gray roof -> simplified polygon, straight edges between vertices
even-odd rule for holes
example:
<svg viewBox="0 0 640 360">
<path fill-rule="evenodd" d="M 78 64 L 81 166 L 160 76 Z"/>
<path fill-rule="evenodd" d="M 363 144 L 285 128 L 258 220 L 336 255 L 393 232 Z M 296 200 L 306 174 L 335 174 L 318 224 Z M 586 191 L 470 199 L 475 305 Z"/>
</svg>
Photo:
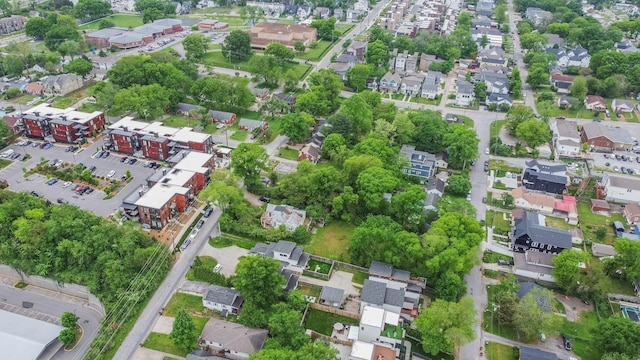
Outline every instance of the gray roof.
<svg viewBox="0 0 640 360">
<path fill-rule="evenodd" d="M 608 175 L 609 185 L 620 188 L 636 190 L 640 190 L 640 180 L 636 179 L 636 178 L 617 176 L 612 175 Z"/>
<path fill-rule="evenodd" d="M 539 224 L 539 214 L 532 212 L 526 212 L 524 218 L 516 219 L 515 224 L 515 231 L 514 238 L 517 239 L 524 235 L 528 235 L 533 242 L 550 245 L 565 249 L 570 249 L 572 246 L 571 235 L 568 231 L 547 227 Z"/>
<path fill-rule="evenodd" d="M 361 294 L 361 301 L 364 302 L 377 305 L 381 305 L 385 303 L 386 284 L 382 282 L 366 279 L 364 282 Z"/>
<path fill-rule="evenodd" d="M 184 103 L 178 103 L 178 109 L 185 112 L 195 111 L 199 111 L 203 108 L 201 106 L 197 105 L 190 104 Z"/>
<path fill-rule="evenodd" d="M 394 269 L 392 274 L 392 278 L 394 279 L 407 281 L 410 280 L 410 272 L 405 270 Z"/>
<path fill-rule="evenodd" d="M 551 174 L 564 174 L 568 168 L 565 164 L 547 164 L 539 162 L 535 160 L 525 161 L 525 164 L 527 168 L 533 169 L 540 173 Z"/>
<path fill-rule="evenodd" d="M 596 242 L 592 243 L 592 254 L 596 257 L 615 256 L 616 252 L 613 246 L 605 244 L 595 243 Z"/>
<path fill-rule="evenodd" d="M 239 126 L 249 128 L 249 129 L 262 128 L 264 122 L 262 121 L 243 118 L 239 121 Z"/>
<path fill-rule="evenodd" d="M 216 356 L 212 355 L 208 352 L 204 350 L 198 349 L 199 350 L 195 350 L 187 355 L 186 360 L 224 360 L 226 359 Z"/>
<path fill-rule="evenodd" d="M 372 261 L 372 262 L 369 269 L 369 274 L 372 275 L 377 275 L 387 277 L 391 277 L 393 273 L 393 266 L 390 264 L 385 263 L 376 261 Z"/>
<path fill-rule="evenodd" d="M 438 178 L 434 178 L 430 180 L 429 181 L 427 187 L 427 191 L 434 190 L 435 190 L 441 193 L 444 193 L 445 183 L 444 181 Z"/>
<path fill-rule="evenodd" d="M 342 289 L 335 288 L 326 286 L 324 286 L 320 295 L 320 299 L 331 303 L 338 303 L 342 302 L 344 294 L 344 290 Z"/>
<path fill-rule="evenodd" d="M 0 337 L 0 347 L 2 350 L 2 358 L 7 359 L 36 359 L 48 345 L 57 340 L 58 336 L 63 327 L 25 316 L 2 310 L 0 310 Z"/>
<path fill-rule="evenodd" d="M 296 247 L 295 243 L 289 241 L 285 241 L 281 240 L 276 243 L 274 248 L 273 251 L 276 252 L 284 253 L 288 254 L 292 254 L 292 253 Z"/>
<path fill-rule="evenodd" d="M 113 37 L 112 37 L 108 40 L 112 43 L 117 43 L 126 44 L 135 42 L 139 42 L 143 40 L 143 35 L 135 33 L 124 33 L 124 34 Z"/>
<path fill-rule="evenodd" d="M 577 129 L 577 122 L 568 120 L 556 120 L 556 126 L 559 136 L 566 137 L 578 139 L 581 138 Z"/>
<path fill-rule="evenodd" d="M 239 308 L 243 301 L 242 297 L 237 290 L 219 286 L 215 285 L 210 285 L 207 289 L 204 295 L 204 300 L 210 301 L 214 303 L 226 305 L 235 307 Z"/>
<path fill-rule="evenodd" d="M 472 94 L 474 92 L 472 84 L 466 81 L 462 80 L 461 80 L 457 82 L 457 92 L 460 93 Z"/>
<path fill-rule="evenodd" d="M 386 288 L 384 299 L 384 304 L 392 305 L 393 306 L 402 307 L 404 302 L 404 296 L 405 292 L 404 291 L 400 289 Z"/>
<path fill-rule="evenodd" d="M 519 347 L 520 353 L 520 360 L 558 360 L 558 357 L 554 353 L 548 352 L 533 348 L 522 346 Z"/>
<path fill-rule="evenodd" d="M 488 95 L 487 96 L 486 102 L 491 103 L 495 102 L 495 103 L 504 101 L 512 105 L 512 101 L 509 95 L 505 94 L 492 93 Z"/>
<path fill-rule="evenodd" d="M 335 62 L 338 63 L 352 63 L 356 64 L 360 62 L 359 61 L 357 57 L 353 55 L 345 54 L 341 54 L 341 55 L 337 57 Z"/>
<path fill-rule="evenodd" d="M 91 37 L 108 39 L 115 36 L 120 35 L 127 31 L 127 29 L 121 28 L 111 27 L 113 28 L 107 28 L 103 29 L 87 34 L 87 36 Z"/>
<path fill-rule="evenodd" d="M 437 93 L 439 89 L 439 85 L 428 81 L 423 82 L 422 91 L 428 92 L 432 92 Z"/>
<path fill-rule="evenodd" d="M 626 144 L 632 144 L 634 143 L 628 131 L 628 130 L 615 127 L 610 127 L 609 130 L 610 136 L 613 141 L 617 143 Z"/>
<path fill-rule="evenodd" d="M 251 355 L 261 350 L 268 334 L 268 330 L 249 328 L 239 324 L 211 318 L 206 324 L 202 332 L 201 337 L 205 340 L 221 344 L 224 349 Z"/>
<path fill-rule="evenodd" d="M 227 120 L 231 119 L 234 114 L 229 112 L 219 111 L 214 110 L 210 110 L 209 113 L 213 119 L 220 120 Z"/>
<path fill-rule="evenodd" d="M 147 24 L 143 25 L 133 29 L 134 32 L 140 34 L 148 36 L 157 34 L 164 33 L 165 27 L 166 26 L 160 25 L 150 24 Z"/>
</svg>

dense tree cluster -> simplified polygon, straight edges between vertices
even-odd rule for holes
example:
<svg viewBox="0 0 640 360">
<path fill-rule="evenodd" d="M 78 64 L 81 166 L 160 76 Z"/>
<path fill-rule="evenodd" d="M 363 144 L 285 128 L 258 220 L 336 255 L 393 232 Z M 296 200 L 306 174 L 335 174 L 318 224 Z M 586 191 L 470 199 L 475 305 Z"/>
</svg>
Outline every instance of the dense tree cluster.
<svg viewBox="0 0 640 360">
<path fill-rule="evenodd" d="M 73 14 L 75 18 L 82 20 L 91 20 L 106 16 L 111 13 L 111 4 L 102 0 L 79 0 L 73 8 Z"/>
<path fill-rule="evenodd" d="M 72 40 L 80 43 L 84 43 L 83 39 L 80 34 L 78 25 L 73 17 L 66 15 L 60 15 L 54 12 L 48 14 L 47 18 L 35 17 L 30 18 L 25 25 L 25 31 L 26 35 L 39 40 L 44 40 L 46 48 L 55 52 L 60 44 L 68 40 Z"/>
<path fill-rule="evenodd" d="M 143 14 L 143 22 L 146 23 L 152 22 L 159 19 L 175 16 L 176 15 L 175 10 L 176 10 L 175 5 L 172 4 L 171 1 L 165 0 L 140 0 L 135 3 L 134 9 L 138 12 Z"/>
</svg>

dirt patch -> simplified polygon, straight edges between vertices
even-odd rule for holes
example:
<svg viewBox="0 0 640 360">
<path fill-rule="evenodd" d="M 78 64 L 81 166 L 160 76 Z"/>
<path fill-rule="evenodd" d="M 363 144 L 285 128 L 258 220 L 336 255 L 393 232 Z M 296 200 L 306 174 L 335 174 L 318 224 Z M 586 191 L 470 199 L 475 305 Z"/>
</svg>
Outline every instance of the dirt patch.
<svg viewBox="0 0 640 360">
<path fill-rule="evenodd" d="M 566 296 L 561 294 L 556 294 L 556 299 L 560 301 L 565 307 L 566 315 L 566 320 L 573 322 L 577 322 L 579 318 L 581 312 L 586 311 L 593 311 L 594 309 L 591 304 L 587 305 L 583 303 L 583 300 L 573 297 Z"/>
</svg>

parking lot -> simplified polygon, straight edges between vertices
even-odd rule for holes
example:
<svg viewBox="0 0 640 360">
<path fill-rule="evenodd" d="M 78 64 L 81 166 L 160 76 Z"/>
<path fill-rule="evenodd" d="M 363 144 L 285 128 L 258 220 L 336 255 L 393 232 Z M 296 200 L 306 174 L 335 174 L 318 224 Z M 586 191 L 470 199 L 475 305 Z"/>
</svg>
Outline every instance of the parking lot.
<svg viewBox="0 0 640 360">
<path fill-rule="evenodd" d="M 66 152 L 67 144 L 56 144 L 47 150 L 29 145 L 25 146 L 13 145 L 6 149 L 12 149 L 21 154 L 30 154 L 32 158 L 27 161 L 15 161 L 7 167 L 0 170 L 0 178 L 8 182 L 10 191 L 37 191 L 50 201 L 55 203 L 58 198 L 64 199 L 70 203 L 92 212 L 100 216 L 107 216 L 117 211 L 124 198 L 137 189 L 144 183 L 149 175 L 153 174 L 155 170 L 144 166 L 148 162 L 140 158 L 135 164 L 119 162 L 123 156 L 112 153 L 108 158 L 95 158 L 96 151 L 103 146 L 101 139 L 88 147 L 75 152 Z M 113 179 L 119 179 L 129 170 L 134 178 L 129 183 L 110 199 L 103 199 L 107 196 L 104 192 L 97 190 L 90 194 L 78 195 L 72 191 L 73 186 L 64 189 L 62 180 L 53 185 L 47 185 L 48 180 L 43 175 L 35 174 L 27 178 L 23 178 L 23 169 L 32 169 L 42 158 L 50 161 L 56 159 L 69 163 L 82 164 L 87 167 L 96 166 L 95 176 L 106 176 L 111 170 L 115 171 Z"/>
<path fill-rule="evenodd" d="M 638 161 L 640 154 L 636 154 L 632 152 L 622 151 L 618 151 L 611 154 L 594 153 L 593 157 L 596 167 L 605 168 L 612 172 L 622 173 L 623 167 L 626 174 L 632 175 L 631 174 L 628 169 L 635 175 L 640 175 L 640 164 Z M 617 159 L 615 155 L 619 155 Z"/>
</svg>

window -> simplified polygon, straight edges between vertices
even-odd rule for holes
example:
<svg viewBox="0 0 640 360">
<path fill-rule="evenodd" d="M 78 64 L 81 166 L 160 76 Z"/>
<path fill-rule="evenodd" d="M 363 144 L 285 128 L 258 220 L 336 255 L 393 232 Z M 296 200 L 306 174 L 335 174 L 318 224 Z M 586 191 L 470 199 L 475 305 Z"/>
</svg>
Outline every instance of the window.
<svg viewBox="0 0 640 360">
<path fill-rule="evenodd" d="M 533 247 L 539 247 L 539 243 L 537 242 L 532 242 L 531 245 Z"/>
</svg>

